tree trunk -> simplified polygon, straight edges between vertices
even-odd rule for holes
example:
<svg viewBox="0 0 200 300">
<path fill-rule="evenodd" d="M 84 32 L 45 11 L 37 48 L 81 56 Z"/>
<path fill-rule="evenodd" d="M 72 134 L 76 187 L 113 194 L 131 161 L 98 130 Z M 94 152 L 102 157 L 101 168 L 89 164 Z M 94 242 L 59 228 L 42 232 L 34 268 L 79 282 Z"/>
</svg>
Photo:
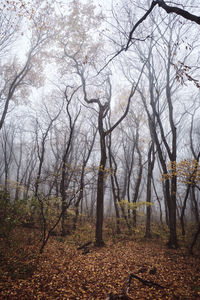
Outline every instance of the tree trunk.
<svg viewBox="0 0 200 300">
<path fill-rule="evenodd" d="M 154 161 L 155 155 L 153 148 L 153 144 L 152 143 L 149 149 L 148 156 L 148 167 L 147 184 L 147 200 L 146 200 L 149 204 L 146 208 L 146 229 L 145 236 L 146 238 L 150 238 L 151 236 L 151 200 L 151 190 L 152 174 L 154 165 Z M 153 154 L 153 158 L 152 156 Z"/>
<path fill-rule="evenodd" d="M 200 234 L 200 222 L 199 222 L 197 231 L 196 232 L 193 239 L 190 249 L 190 253 L 192 254 L 193 253 L 193 249 L 197 241 L 198 237 Z"/>
<path fill-rule="evenodd" d="M 104 205 L 104 173 L 106 162 L 107 157 L 106 156 L 105 133 L 100 131 L 100 136 L 101 152 L 101 156 L 98 173 L 97 193 L 97 198 L 96 217 L 96 230 L 95 241 L 95 245 L 99 247 L 104 245 L 103 236 L 102 237 L 103 231 L 103 225 Z"/>
<path fill-rule="evenodd" d="M 113 198 L 115 211 L 116 215 L 116 233 L 119 234 L 120 234 L 120 215 L 119 211 L 118 200 L 115 188 L 114 175 L 115 170 L 113 168 L 112 161 L 111 144 L 111 133 L 108 138 L 108 151 L 109 155 L 110 173 L 111 182 L 112 192 Z"/>
<path fill-rule="evenodd" d="M 157 201 L 158 201 L 160 213 L 160 222 L 163 227 L 163 223 L 162 210 L 161 202 L 157 193 L 157 191 L 155 185 L 154 179 L 152 176 L 152 180 L 154 192 L 156 196 Z"/>
<path fill-rule="evenodd" d="M 195 188 L 196 187 L 192 186 L 191 191 L 191 198 L 193 206 L 193 209 L 195 220 L 198 225 L 199 222 L 199 215 L 198 206 L 195 193 Z"/>
<path fill-rule="evenodd" d="M 133 197 L 133 203 L 135 204 L 137 202 L 139 193 L 140 186 L 142 178 L 143 167 L 142 162 L 142 157 L 141 152 L 139 148 L 138 141 L 139 136 L 137 131 L 136 144 L 136 148 L 139 158 L 139 169 L 136 182 L 135 189 Z M 136 228 L 137 220 L 137 216 L 136 209 L 137 208 L 133 209 L 133 227 Z"/>
<path fill-rule="evenodd" d="M 116 194 L 118 203 L 120 206 L 122 214 L 122 216 L 124 219 L 128 229 L 130 235 L 132 233 L 132 229 L 129 223 L 129 221 L 128 216 L 127 216 L 123 205 L 121 204 L 120 199 L 123 199 L 125 197 L 126 189 L 127 188 L 123 188 L 122 193 L 122 195 L 120 195 L 120 190 L 118 181 L 117 176 L 117 164 L 115 160 L 114 156 L 112 156 L 112 159 L 115 166 L 114 171 L 114 180 L 116 188 Z M 126 182 L 126 177 L 125 180 Z"/>
<path fill-rule="evenodd" d="M 181 224 L 182 234 L 184 237 L 185 233 L 185 228 L 184 219 L 184 215 L 186 207 L 186 203 L 189 195 L 190 187 L 191 187 L 189 183 L 187 186 L 186 194 L 184 200 L 183 206 L 181 210 L 180 222 Z"/>
</svg>

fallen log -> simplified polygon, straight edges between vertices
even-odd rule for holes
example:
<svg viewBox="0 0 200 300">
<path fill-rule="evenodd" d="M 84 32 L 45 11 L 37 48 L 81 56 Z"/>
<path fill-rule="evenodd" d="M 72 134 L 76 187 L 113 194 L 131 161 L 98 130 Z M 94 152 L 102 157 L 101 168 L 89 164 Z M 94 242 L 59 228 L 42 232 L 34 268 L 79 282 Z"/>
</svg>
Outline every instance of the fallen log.
<svg viewBox="0 0 200 300">
<path fill-rule="evenodd" d="M 88 242 L 78 247 L 77 250 L 81 250 L 86 248 L 93 242 L 91 241 Z"/>
</svg>

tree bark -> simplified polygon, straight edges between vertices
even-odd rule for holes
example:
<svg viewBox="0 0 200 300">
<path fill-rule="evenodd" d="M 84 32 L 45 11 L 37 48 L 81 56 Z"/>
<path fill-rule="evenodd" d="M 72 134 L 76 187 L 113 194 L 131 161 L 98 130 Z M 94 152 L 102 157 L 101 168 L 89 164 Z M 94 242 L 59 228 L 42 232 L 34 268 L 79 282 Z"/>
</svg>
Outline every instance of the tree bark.
<svg viewBox="0 0 200 300">
<path fill-rule="evenodd" d="M 152 143 L 149 149 L 148 154 L 148 166 L 147 183 L 147 193 L 146 198 L 147 196 L 146 202 L 150 204 L 146 206 L 146 229 L 145 236 L 146 238 L 150 238 L 151 236 L 151 199 L 151 191 L 152 175 L 154 166 L 155 156 L 154 150 L 153 147 L 153 143 Z"/>
<path fill-rule="evenodd" d="M 96 230 L 95 241 L 95 245 L 99 247 L 104 245 L 103 236 L 103 225 L 104 205 L 104 174 L 107 156 L 106 155 L 105 132 L 101 130 L 103 129 L 102 123 L 99 128 L 100 138 L 101 151 L 101 155 L 98 173 L 97 192 L 97 200 L 96 219 Z"/>
</svg>

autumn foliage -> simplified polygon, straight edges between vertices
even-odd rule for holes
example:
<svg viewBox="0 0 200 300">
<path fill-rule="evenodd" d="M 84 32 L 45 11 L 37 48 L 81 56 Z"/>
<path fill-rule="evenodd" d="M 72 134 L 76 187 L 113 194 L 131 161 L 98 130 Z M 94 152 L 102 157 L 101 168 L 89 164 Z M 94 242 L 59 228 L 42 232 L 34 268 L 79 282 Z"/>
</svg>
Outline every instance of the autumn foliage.
<svg viewBox="0 0 200 300">
<path fill-rule="evenodd" d="M 170 162 L 168 165 L 168 172 L 167 174 L 163 174 L 163 179 L 166 180 L 167 178 L 171 178 L 176 176 L 180 182 L 187 184 L 196 185 L 200 182 L 200 162 L 195 159 L 191 160 L 185 159 L 179 162 Z"/>
</svg>

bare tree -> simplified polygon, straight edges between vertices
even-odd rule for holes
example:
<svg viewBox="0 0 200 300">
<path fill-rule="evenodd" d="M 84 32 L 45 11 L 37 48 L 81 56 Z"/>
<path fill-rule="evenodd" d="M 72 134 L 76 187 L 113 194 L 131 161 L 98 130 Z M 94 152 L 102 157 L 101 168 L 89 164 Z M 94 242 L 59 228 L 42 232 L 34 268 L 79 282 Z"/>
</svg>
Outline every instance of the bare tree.
<svg viewBox="0 0 200 300">
<path fill-rule="evenodd" d="M 0 27 L 0 33 L 2 30 L 3 37 L 0 42 L 0 49 L 5 55 L 1 57 L 1 52 L 0 53 L 0 63 L 1 67 L 0 76 L 0 130 L 1 130 L 11 106 L 11 102 L 14 103 L 18 101 L 22 102 L 22 97 L 28 96 L 30 86 L 39 86 L 42 81 L 42 61 L 39 54 L 47 42 L 49 37 L 49 27 L 44 17 L 43 10 L 48 11 L 47 6 L 42 8 L 38 9 L 39 13 L 29 14 L 27 20 L 27 11 L 25 5 L 22 5 L 21 8 L 17 7 L 17 2 L 12 4 L 7 1 L 5 5 L 14 5 L 14 11 L 12 11 L 12 6 L 7 9 L 8 16 L 2 15 Z M 15 48 L 19 50 L 18 41 L 21 37 L 22 42 L 27 44 L 28 50 L 24 57 L 23 52 L 17 54 L 13 49 Z M 31 23 L 29 28 L 27 28 L 23 25 L 24 32 L 20 32 L 20 21 L 22 21 L 19 16 L 22 12 L 18 11 L 23 9 L 24 19 Z M 0 14 L 4 14 L 4 9 L 0 9 Z M 13 51 L 12 59 L 9 52 Z M 27 33 L 27 38 L 25 39 L 25 33 Z M 38 7 L 38 3 L 34 3 Z M 15 21 L 19 18 L 19 22 Z M 41 27 L 38 26 L 39 22 Z M 29 31 L 31 27 L 31 31 Z"/>
<path fill-rule="evenodd" d="M 16 133 L 16 129 L 14 125 L 15 124 L 10 123 L 8 126 L 4 126 L 2 130 L 1 139 L 1 150 L 3 155 L 2 159 L 3 161 L 3 165 L 1 177 L 3 174 L 4 178 L 4 188 L 6 192 L 8 191 L 10 175 L 10 170 L 13 159 L 14 161 L 13 152 L 14 142 Z"/>
<path fill-rule="evenodd" d="M 96 137 L 97 131 L 97 129 L 94 129 L 93 132 L 92 137 L 93 135 L 92 141 L 89 143 L 87 134 L 85 137 L 85 143 L 83 153 L 83 160 L 80 172 L 79 187 L 79 191 L 80 189 L 79 195 L 74 205 L 75 209 L 75 214 L 73 228 L 76 229 L 76 225 L 78 220 L 79 212 L 79 206 L 83 198 L 84 189 L 85 185 L 85 179 L 86 167 L 92 152 L 94 145 Z"/>
<path fill-rule="evenodd" d="M 47 115 L 49 119 L 49 122 L 44 130 L 42 129 L 42 125 L 40 124 L 38 119 L 36 119 L 36 127 L 35 134 L 36 132 L 37 150 L 37 154 L 39 162 L 37 175 L 36 178 L 34 192 L 34 196 L 36 197 L 38 196 L 40 180 L 41 180 L 42 169 L 44 161 L 46 148 L 46 144 L 49 133 L 51 128 L 53 124 L 57 119 L 62 111 L 63 106 L 62 104 L 57 113 L 54 117 L 51 117 L 50 113 L 48 110 L 47 106 L 44 104 Z M 39 137 L 39 129 L 41 132 L 41 137 Z"/>
<path fill-rule="evenodd" d="M 62 206 L 61 211 L 62 209 L 62 220 L 61 224 L 62 228 L 62 235 L 65 236 L 66 234 L 65 222 L 66 216 L 66 211 L 69 206 L 70 206 L 71 202 L 71 200 L 67 199 L 67 190 L 69 186 L 72 173 L 69 174 L 68 170 L 67 165 L 70 161 L 70 153 L 73 141 L 74 141 L 75 127 L 79 116 L 81 111 L 81 107 L 75 115 L 73 119 L 72 114 L 70 111 L 70 105 L 73 98 L 77 91 L 77 89 L 74 90 L 71 94 L 72 95 L 68 95 L 68 89 L 71 87 L 67 86 L 66 87 L 64 92 L 66 103 L 66 110 L 69 122 L 69 133 L 66 145 L 63 154 L 61 168 L 61 173 L 60 190 Z M 72 199 L 74 198 L 69 198 Z"/>
</svg>

